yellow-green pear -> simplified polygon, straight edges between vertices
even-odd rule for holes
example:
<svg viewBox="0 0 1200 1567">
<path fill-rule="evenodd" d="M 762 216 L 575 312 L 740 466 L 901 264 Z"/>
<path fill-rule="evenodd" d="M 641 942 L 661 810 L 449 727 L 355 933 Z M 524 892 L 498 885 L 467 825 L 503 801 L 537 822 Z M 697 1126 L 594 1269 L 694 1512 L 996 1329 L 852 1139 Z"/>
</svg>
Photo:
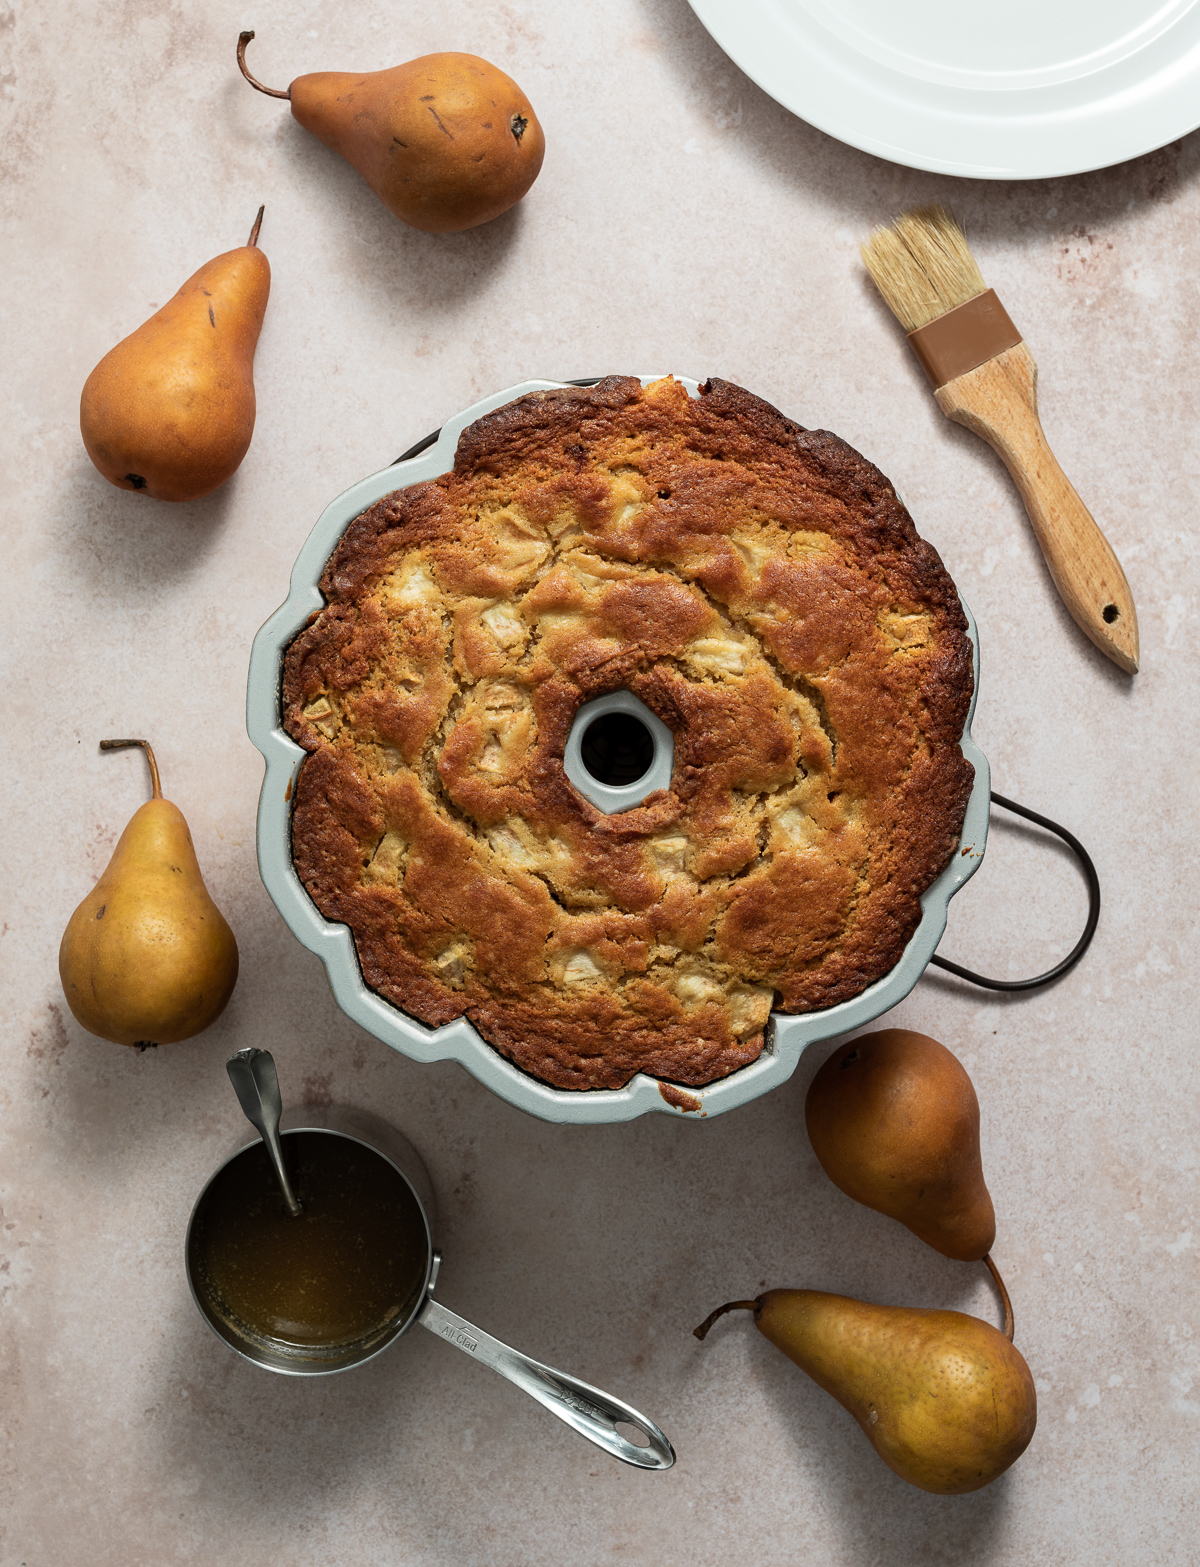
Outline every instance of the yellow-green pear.
<svg viewBox="0 0 1200 1567">
<path fill-rule="evenodd" d="M 185 819 L 177 807 L 162 797 L 157 766 L 151 747 L 143 740 L 101 741 L 102 749 L 143 746 L 150 766 L 153 795 L 131 818 L 102 877 L 71 916 L 60 945 L 59 970 L 65 995 L 75 1019 L 93 1035 L 124 1045 L 144 1046 L 182 1041 L 201 1032 L 218 1018 L 228 1002 L 238 975 L 238 950 L 232 931 L 207 892 Z"/>
<path fill-rule="evenodd" d="M 545 145 L 543 132 L 527 97 L 508 75 L 478 56 L 453 51 L 424 56 L 392 68 L 369 73 L 321 72 L 298 76 L 286 90 L 268 88 L 250 73 L 244 56 L 253 31 L 240 34 L 236 58 L 244 76 L 260 93 L 290 101 L 293 118 L 353 166 L 389 210 L 414 228 L 433 233 L 460 231 L 488 222 L 524 197 L 541 169 Z"/>
<path fill-rule="evenodd" d="M 936 1494 L 959 1494 L 983 1488 L 1010 1467 L 1030 1443 L 1036 1424 L 1036 1393 L 1027 1363 L 1005 1335 L 978 1318 L 954 1311 L 882 1306 L 819 1291 L 776 1288 L 751 1301 L 735 1301 L 718 1309 L 694 1332 L 702 1339 L 719 1315 L 733 1309 L 752 1309 L 759 1331 L 853 1415 L 884 1462 L 911 1485 Z"/>
<path fill-rule="evenodd" d="M 930 1246 L 949 1257 L 961 1260 L 985 1259 L 995 1241 L 995 1212 L 984 1178 L 980 1147 L 980 1110 L 971 1080 L 955 1056 L 935 1039 L 910 1030 L 891 1028 L 864 1035 L 836 1049 L 814 1076 L 804 1110 L 811 1143 L 826 1174 L 846 1195 L 901 1222 Z"/>
<path fill-rule="evenodd" d="M 252 366 L 270 290 L 270 265 L 256 243 L 263 213 L 261 207 L 246 245 L 211 259 L 152 317 L 105 355 L 88 378 L 81 397 L 80 425 L 86 451 L 99 472 L 115 486 L 166 501 L 183 502 L 203 497 L 229 479 L 239 466 L 250 445 L 257 413 Z"/>
</svg>

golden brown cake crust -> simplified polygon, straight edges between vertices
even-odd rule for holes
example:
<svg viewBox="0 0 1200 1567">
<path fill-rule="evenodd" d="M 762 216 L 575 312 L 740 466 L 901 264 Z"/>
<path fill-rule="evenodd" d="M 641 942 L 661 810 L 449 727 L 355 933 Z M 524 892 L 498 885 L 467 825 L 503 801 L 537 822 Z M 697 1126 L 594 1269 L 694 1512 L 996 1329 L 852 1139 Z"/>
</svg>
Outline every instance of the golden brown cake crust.
<svg viewBox="0 0 1200 1567">
<path fill-rule="evenodd" d="M 714 379 L 692 400 L 678 383 L 611 376 L 594 388 L 532 393 L 480 420 L 461 435 L 453 472 L 387 496 L 350 524 L 320 583 L 328 602 L 287 650 L 283 694 L 286 730 L 309 752 L 296 784 L 293 860 L 318 909 L 352 929 L 366 984 L 426 1025 L 466 1016 L 494 1047 L 537 1078 L 564 1089 L 619 1088 L 638 1071 L 696 1087 L 756 1059 L 770 1007 L 804 1012 L 848 999 L 895 965 L 920 918 L 919 898 L 955 851 L 974 775 L 959 746 L 973 686 L 965 618 L 951 580 L 882 474 L 833 434 L 806 431 L 745 390 Z M 567 733 L 582 702 L 619 688 L 633 691 L 675 734 L 673 786 L 623 814 L 605 816 L 574 790 L 562 768 Z"/>
</svg>

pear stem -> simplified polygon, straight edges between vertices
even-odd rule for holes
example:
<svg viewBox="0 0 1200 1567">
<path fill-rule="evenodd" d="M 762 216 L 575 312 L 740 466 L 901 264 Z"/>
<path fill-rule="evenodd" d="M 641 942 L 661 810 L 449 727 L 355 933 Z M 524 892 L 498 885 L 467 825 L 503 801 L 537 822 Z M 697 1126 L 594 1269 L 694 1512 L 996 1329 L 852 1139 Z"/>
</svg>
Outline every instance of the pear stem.
<svg viewBox="0 0 1200 1567">
<path fill-rule="evenodd" d="M 151 775 L 153 799 L 162 799 L 162 794 L 158 769 L 155 757 L 149 742 L 143 739 L 126 738 L 102 740 L 99 748 L 103 750 L 114 750 L 137 746 L 143 748 L 147 759 Z"/>
<path fill-rule="evenodd" d="M 250 233 L 247 243 L 247 248 L 256 246 L 265 209 L 265 203 L 259 208 Z"/>
<path fill-rule="evenodd" d="M 237 59 L 240 70 L 248 82 L 257 90 L 266 95 L 290 101 L 290 90 L 284 91 L 269 88 L 260 82 L 250 73 L 246 64 L 245 56 L 246 46 L 255 36 L 254 31 L 244 31 L 240 34 L 237 49 Z"/>
<path fill-rule="evenodd" d="M 1010 1298 L 1003 1280 L 989 1252 L 982 1260 L 989 1271 L 999 1292 L 1004 1312 L 1003 1332 L 1011 1343 L 1014 1337 L 1014 1317 Z"/>
<path fill-rule="evenodd" d="M 747 1309 L 757 1313 L 761 1305 L 760 1299 L 729 1302 L 714 1310 L 705 1320 L 702 1324 L 693 1330 L 694 1334 L 699 1340 L 703 1341 L 716 1320 L 724 1314 L 736 1309 Z"/>
</svg>

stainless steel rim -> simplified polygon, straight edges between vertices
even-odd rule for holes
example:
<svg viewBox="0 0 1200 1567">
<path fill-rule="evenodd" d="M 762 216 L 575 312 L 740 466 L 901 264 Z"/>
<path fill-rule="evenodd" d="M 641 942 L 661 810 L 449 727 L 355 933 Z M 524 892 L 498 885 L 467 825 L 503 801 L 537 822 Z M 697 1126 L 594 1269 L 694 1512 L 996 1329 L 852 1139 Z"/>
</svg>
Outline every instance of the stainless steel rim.
<svg viewBox="0 0 1200 1567">
<path fill-rule="evenodd" d="M 355 1142 L 386 1161 L 406 1183 L 421 1213 L 426 1232 L 426 1257 L 424 1277 L 415 1302 L 400 1326 L 388 1328 L 381 1339 L 358 1354 L 336 1361 L 280 1351 L 272 1357 L 269 1351 L 256 1352 L 252 1341 L 223 1330 L 207 1303 L 194 1275 L 192 1243 L 196 1223 L 208 1192 L 225 1169 L 244 1154 L 261 1146 L 261 1139 L 252 1139 L 230 1154 L 210 1176 L 192 1207 L 185 1237 L 184 1262 L 189 1288 L 199 1313 L 215 1336 L 235 1353 L 255 1366 L 285 1375 L 304 1376 L 332 1375 L 363 1365 L 385 1351 L 416 1322 L 426 1302 L 441 1259 L 434 1244 L 429 1212 L 409 1176 L 388 1154 L 364 1137 L 325 1125 L 295 1124 L 281 1130 L 283 1139 L 305 1131 Z"/>
</svg>

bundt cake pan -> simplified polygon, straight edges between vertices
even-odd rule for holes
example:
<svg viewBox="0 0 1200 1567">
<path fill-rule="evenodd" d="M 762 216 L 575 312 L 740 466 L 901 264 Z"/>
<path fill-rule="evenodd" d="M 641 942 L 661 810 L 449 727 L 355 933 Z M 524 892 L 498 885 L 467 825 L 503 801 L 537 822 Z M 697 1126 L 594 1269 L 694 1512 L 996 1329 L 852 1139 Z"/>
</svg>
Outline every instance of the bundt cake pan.
<svg viewBox="0 0 1200 1567">
<path fill-rule="evenodd" d="M 657 1079 L 638 1074 L 622 1090 L 558 1090 L 523 1072 L 492 1048 L 465 1018 L 435 1029 L 426 1027 L 381 998 L 364 984 L 349 928 L 326 920 L 314 906 L 293 867 L 291 848 L 291 801 L 297 774 L 306 754 L 282 729 L 281 684 L 284 653 L 291 640 L 324 601 L 318 585 L 325 563 L 351 520 L 391 491 L 435 477 L 452 469 L 458 438 L 466 426 L 517 397 L 564 384 L 536 379 L 484 399 L 445 423 L 436 442 L 407 461 L 398 462 L 351 487 L 325 509 L 296 559 L 287 600 L 262 627 L 253 643 L 248 676 L 247 729 L 266 764 L 257 820 L 257 857 L 264 885 L 292 933 L 323 961 L 334 997 L 344 1012 L 376 1037 L 416 1061 L 454 1060 L 507 1102 L 551 1122 L 592 1124 L 629 1120 L 649 1111 L 709 1116 L 736 1108 L 789 1079 L 807 1046 L 867 1025 L 900 1002 L 918 982 L 944 933 L 949 900 L 977 869 L 984 851 L 988 826 L 990 779 L 989 765 L 970 735 L 975 698 L 962 737 L 963 751 L 976 770 L 958 852 L 922 897 L 923 917 L 898 964 L 849 1002 L 803 1014 L 771 1013 L 764 1050 L 758 1060 L 707 1086 L 664 1095 Z M 976 697 L 979 683 L 979 647 L 975 621 L 964 604 L 973 651 Z M 696 396 L 698 383 L 677 377 Z"/>
</svg>

